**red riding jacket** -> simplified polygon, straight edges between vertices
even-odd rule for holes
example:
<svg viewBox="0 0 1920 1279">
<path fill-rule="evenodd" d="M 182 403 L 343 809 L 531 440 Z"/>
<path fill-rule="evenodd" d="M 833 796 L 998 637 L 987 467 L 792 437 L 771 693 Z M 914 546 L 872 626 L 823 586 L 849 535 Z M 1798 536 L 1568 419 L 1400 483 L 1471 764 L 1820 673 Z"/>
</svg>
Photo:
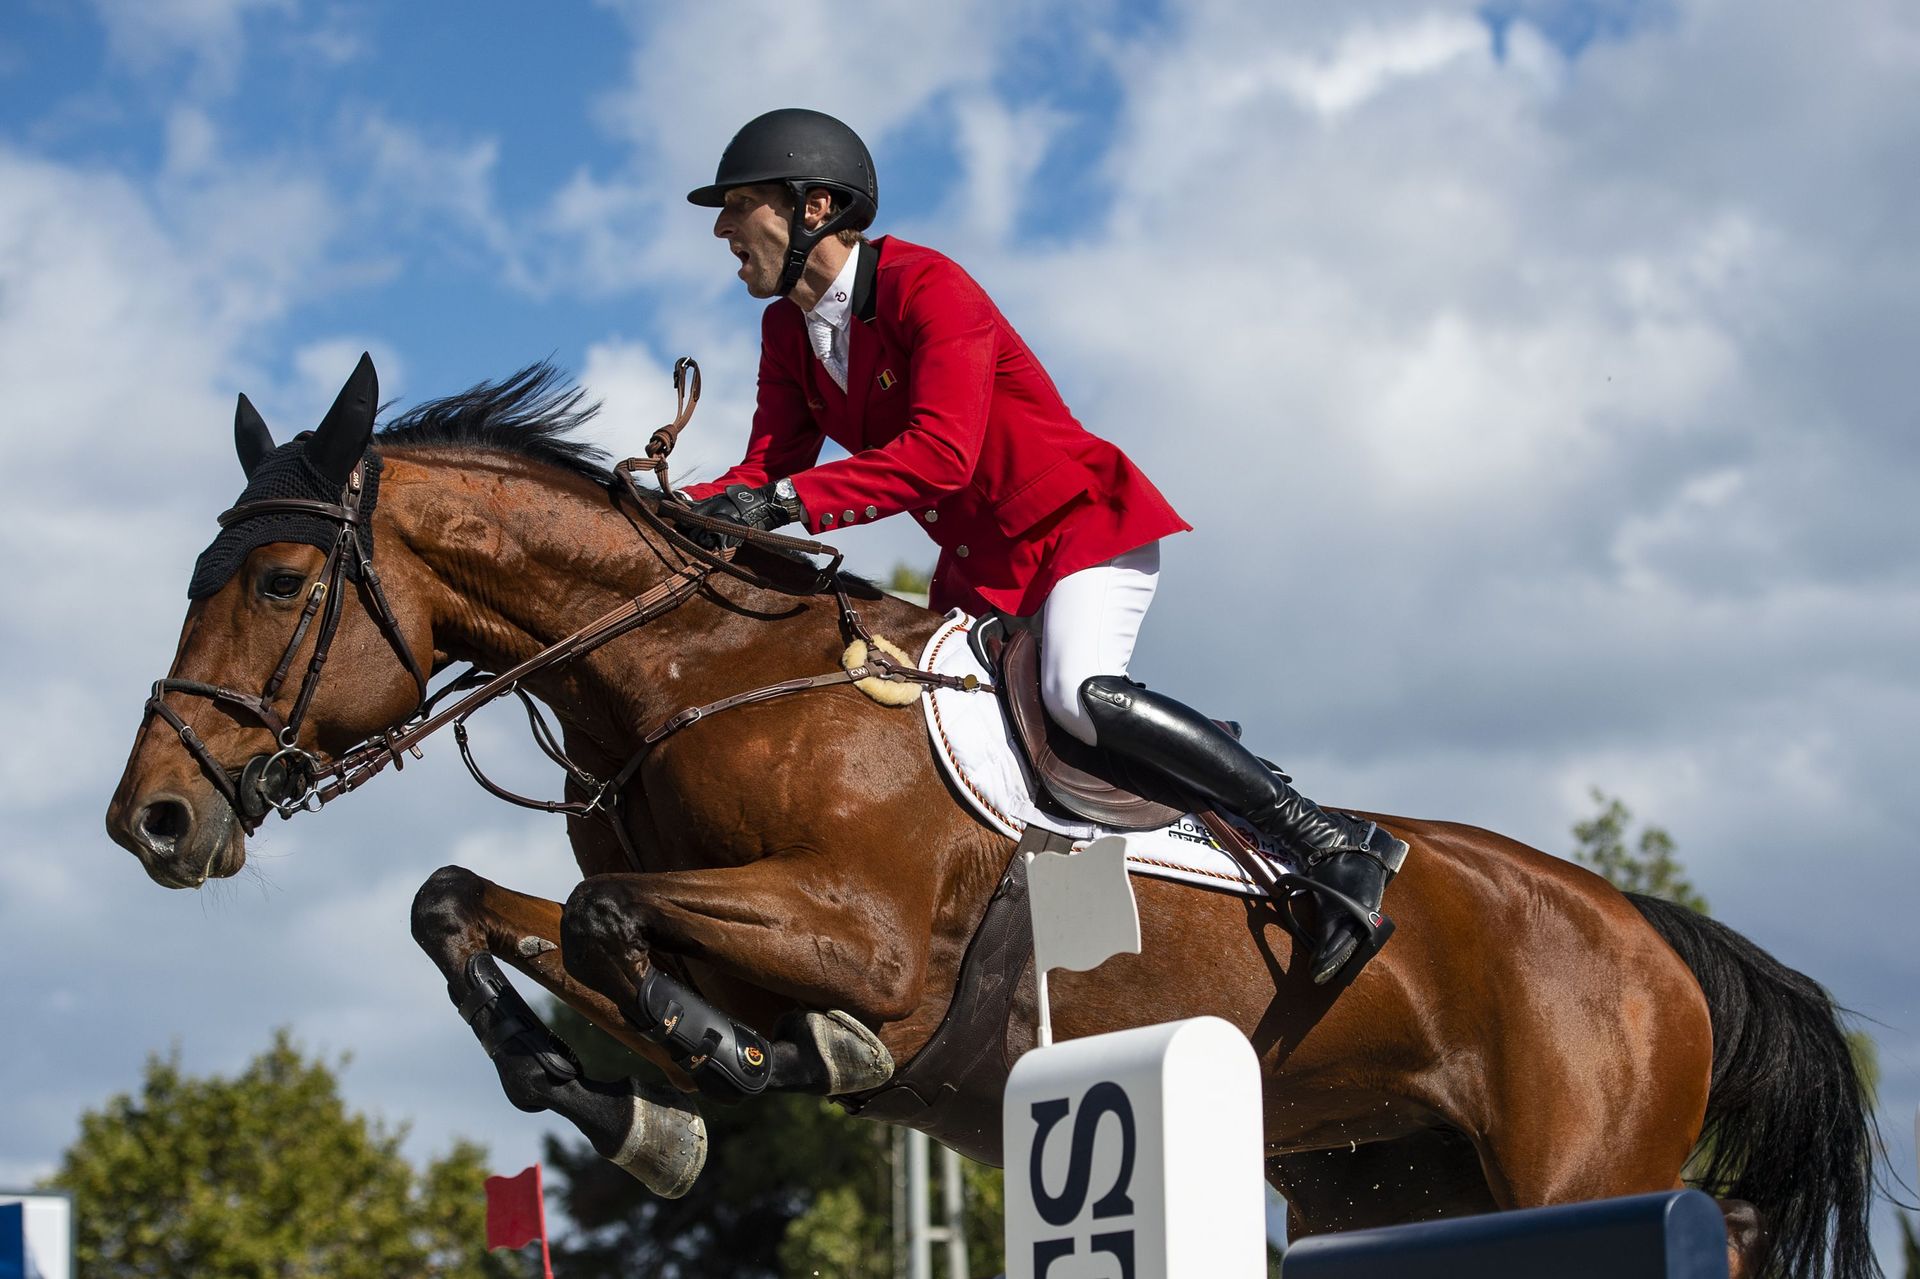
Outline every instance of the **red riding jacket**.
<svg viewBox="0 0 1920 1279">
<path fill-rule="evenodd" d="M 1189 526 L 1119 448 L 1089 433 L 1074 419 L 1038 360 L 978 284 L 955 263 L 935 251 L 888 236 L 858 249 L 845 393 L 811 352 L 802 311 L 782 299 L 765 310 L 757 403 L 746 458 L 717 479 L 685 490 L 696 501 L 737 483 L 752 486 L 791 476 L 815 535 L 909 511 L 942 549 L 930 591 L 932 607 L 1031 615 L 1061 578 Z M 815 465 L 826 437 L 843 445 L 852 456 Z"/>
</svg>

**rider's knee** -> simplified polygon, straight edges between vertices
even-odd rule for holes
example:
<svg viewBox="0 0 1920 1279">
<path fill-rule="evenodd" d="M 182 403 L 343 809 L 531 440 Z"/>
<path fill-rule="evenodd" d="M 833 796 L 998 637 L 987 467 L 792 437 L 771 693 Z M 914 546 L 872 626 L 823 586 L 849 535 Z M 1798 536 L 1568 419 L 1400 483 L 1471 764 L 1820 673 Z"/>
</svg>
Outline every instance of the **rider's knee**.
<svg viewBox="0 0 1920 1279">
<path fill-rule="evenodd" d="M 1077 689 L 1077 699 L 1088 722 L 1098 734 L 1103 728 L 1109 732 L 1132 717 L 1136 694 L 1142 687 L 1125 676 L 1104 674 L 1088 677 Z"/>
<path fill-rule="evenodd" d="M 1097 730 L 1079 693 L 1088 673 L 1042 663 L 1041 688 L 1043 705 L 1050 718 L 1075 738 L 1090 746 L 1096 744 Z"/>
</svg>

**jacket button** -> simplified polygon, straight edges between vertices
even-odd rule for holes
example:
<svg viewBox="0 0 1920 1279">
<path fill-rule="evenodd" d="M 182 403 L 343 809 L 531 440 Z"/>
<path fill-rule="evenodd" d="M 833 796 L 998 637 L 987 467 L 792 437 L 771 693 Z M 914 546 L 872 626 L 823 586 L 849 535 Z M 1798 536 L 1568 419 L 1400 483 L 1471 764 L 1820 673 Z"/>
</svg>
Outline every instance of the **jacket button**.
<svg viewBox="0 0 1920 1279">
<path fill-rule="evenodd" d="M 865 509 L 865 516 L 869 519 L 875 519 L 878 515 L 878 506 L 869 504 Z"/>
<path fill-rule="evenodd" d="M 929 524 L 937 522 L 938 516 L 937 510 L 928 510 L 924 516 L 924 521 Z"/>
<path fill-rule="evenodd" d="M 835 521 L 834 513 L 828 512 L 821 517 L 821 523 L 823 527 L 829 527 L 833 525 Z"/>
<path fill-rule="evenodd" d="M 958 557 L 965 558 L 970 554 L 969 548 L 964 544 L 956 547 L 955 552 Z"/>
<path fill-rule="evenodd" d="M 855 510 L 849 509 L 844 511 L 842 517 L 844 521 L 849 523 L 854 522 L 856 518 Z"/>
</svg>

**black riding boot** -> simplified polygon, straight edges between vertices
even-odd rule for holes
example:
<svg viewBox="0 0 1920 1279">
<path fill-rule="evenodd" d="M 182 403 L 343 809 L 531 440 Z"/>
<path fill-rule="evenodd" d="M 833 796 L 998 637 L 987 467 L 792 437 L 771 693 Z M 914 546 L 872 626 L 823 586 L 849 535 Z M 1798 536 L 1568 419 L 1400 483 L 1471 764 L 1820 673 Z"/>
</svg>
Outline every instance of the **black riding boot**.
<svg viewBox="0 0 1920 1279">
<path fill-rule="evenodd" d="M 1162 773 L 1182 787 L 1232 812 L 1303 858 L 1308 877 L 1351 898 L 1371 912 L 1378 912 L 1386 884 L 1406 857 L 1408 845 L 1371 823 L 1322 809 L 1296 791 L 1229 734 L 1192 708 L 1120 676 L 1096 676 L 1085 681 L 1078 692 L 1095 725 L 1098 747 Z M 1322 902 L 1320 936 L 1309 967 L 1315 984 L 1327 983 L 1347 965 L 1364 933 L 1348 913 Z"/>
</svg>

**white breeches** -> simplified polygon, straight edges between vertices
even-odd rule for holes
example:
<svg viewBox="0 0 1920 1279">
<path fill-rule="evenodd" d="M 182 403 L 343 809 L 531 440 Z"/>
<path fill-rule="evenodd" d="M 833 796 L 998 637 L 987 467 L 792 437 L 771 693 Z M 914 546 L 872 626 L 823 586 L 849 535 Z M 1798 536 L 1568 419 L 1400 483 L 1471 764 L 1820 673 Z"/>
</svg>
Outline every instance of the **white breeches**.
<svg viewBox="0 0 1920 1279">
<path fill-rule="evenodd" d="M 1060 580 L 1048 595 L 1039 614 L 1039 668 L 1044 707 L 1055 722 L 1085 743 L 1095 745 L 1096 730 L 1078 696 L 1082 683 L 1095 675 L 1127 675 L 1138 631 L 1155 594 L 1161 562 L 1157 540 Z"/>
</svg>

